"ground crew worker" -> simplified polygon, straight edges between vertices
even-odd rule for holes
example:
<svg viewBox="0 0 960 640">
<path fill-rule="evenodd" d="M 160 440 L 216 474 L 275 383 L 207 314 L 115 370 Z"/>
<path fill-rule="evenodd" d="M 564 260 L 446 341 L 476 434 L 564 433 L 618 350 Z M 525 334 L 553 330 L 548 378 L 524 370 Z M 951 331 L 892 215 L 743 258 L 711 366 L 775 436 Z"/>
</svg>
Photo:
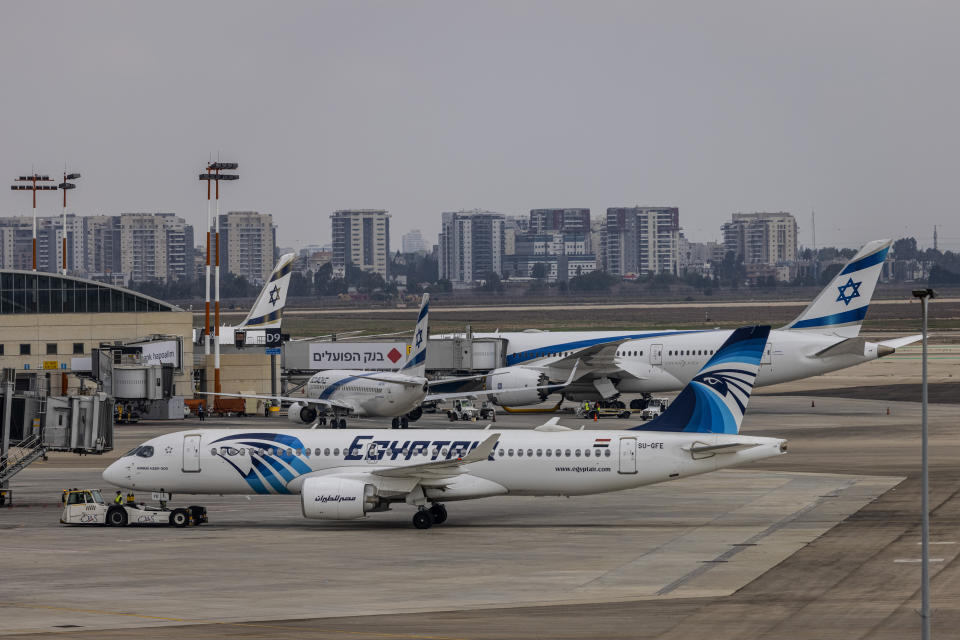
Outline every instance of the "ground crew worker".
<svg viewBox="0 0 960 640">
<path fill-rule="evenodd" d="M 135 505 L 135 497 L 134 493 L 131 492 L 126 495 L 126 501 L 127 505 Z"/>
<path fill-rule="evenodd" d="M 204 415 L 205 413 L 204 408 L 204 404 L 202 401 L 198 407 L 197 414 L 200 421 L 204 421 Z"/>
<path fill-rule="evenodd" d="M 121 491 L 117 490 L 114 502 L 117 505 L 122 505 L 123 503 L 123 496 Z"/>
</svg>

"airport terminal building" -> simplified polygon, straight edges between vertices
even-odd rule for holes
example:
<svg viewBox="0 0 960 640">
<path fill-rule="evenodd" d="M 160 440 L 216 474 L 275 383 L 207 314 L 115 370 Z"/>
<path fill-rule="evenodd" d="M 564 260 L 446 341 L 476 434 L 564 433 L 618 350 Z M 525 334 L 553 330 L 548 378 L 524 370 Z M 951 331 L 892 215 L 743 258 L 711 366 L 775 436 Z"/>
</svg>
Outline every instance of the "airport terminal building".
<svg viewBox="0 0 960 640">
<path fill-rule="evenodd" d="M 180 336 L 182 347 L 174 377 L 177 394 L 190 397 L 192 393 L 193 346 L 190 340 L 192 329 L 192 313 L 173 305 L 125 288 L 73 276 L 22 270 L 0 270 L 0 366 L 20 370 L 42 370 L 66 375 L 70 389 L 78 386 L 78 380 L 71 374 L 76 364 L 91 356 L 91 350 L 105 344 L 120 344 L 156 335 Z M 60 388 L 60 381 L 51 384 Z"/>
</svg>

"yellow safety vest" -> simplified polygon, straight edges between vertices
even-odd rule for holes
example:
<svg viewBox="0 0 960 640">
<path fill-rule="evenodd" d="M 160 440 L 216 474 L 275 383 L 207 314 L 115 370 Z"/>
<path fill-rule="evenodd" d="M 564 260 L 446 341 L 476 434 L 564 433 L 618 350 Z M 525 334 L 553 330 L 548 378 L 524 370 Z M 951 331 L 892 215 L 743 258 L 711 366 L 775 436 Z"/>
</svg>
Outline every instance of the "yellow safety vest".
<svg viewBox="0 0 960 640">
<path fill-rule="evenodd" d="M 123 496 L 118 494 L 115 498 L 114 502 L 116 503 L 114 504 L 122 504 L 123 502 Z"/>
</svg>

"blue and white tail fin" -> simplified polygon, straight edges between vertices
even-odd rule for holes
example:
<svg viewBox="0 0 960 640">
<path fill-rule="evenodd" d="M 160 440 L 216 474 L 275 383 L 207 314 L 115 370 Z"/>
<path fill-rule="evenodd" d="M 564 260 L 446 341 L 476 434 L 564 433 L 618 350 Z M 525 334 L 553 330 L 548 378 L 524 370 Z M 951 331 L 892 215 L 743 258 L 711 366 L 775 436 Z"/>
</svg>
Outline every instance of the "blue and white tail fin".
<svg viewBox="0 0 960 640">
<path fill-rule="evenodd" d="M 807 307 L 801 314 L 782 329 L 812 331 L 832 334 L 848 338 L 857 337 L 892 242 L 891 240 L 876 240 L 867 243 L 844 267 L 824 290 Z"/>
<path fill-rule="evenodd" d="M 281 257 L 246 318 L 235 328 L 254 328 L 259 329 L 280 327 L 283 309 L 285 305 L 291 277 L 293 263 L 296 256 L 291 252 Z"/>
<path fill-rule="evenodd" d="M 739 430 L 758 372 L 761 358 L 770 332 L 770 326 L 756 326 L 736 329 L 660 416 L 648 423 L 633 428 L 631 430 L 737 434 Z"/>
<path fill-rule="evenodd" d="M 424 293 L 411 345 L 411 349 L 406 361 L 401 369 L 402 372 L 413 376 L 425 377 L 425 372 L 428 336 L 429 293 Z"/>
</svg>

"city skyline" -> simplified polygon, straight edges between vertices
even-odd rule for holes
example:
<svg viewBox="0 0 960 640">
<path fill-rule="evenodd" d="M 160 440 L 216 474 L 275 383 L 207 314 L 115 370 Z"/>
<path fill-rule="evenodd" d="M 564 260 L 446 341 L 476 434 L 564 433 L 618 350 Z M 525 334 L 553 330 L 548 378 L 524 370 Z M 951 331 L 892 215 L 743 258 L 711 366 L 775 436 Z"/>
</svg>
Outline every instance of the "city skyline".
<svg viewBox="0 0 960 640">
<path fill-rule="evenodd" d="M 58 179 L 64 168 L 84 174 L 67 209 L 83 216 L 131 211 L 173 211 L 202 232 L 206 213 L 205 190 L 196 177 L 210 158 L 240 163 L 240 181 L 223 186 L 221 211 L 254 210 L 274 215 L 281 246 L 331 242 L 327 215 L 339 209 L 380 208 L 390 211 L 396 239 L 416 228 L 435 244 L 442 212 L 479 208 L 516 216 L 544 207 L 587 208 L 598 218 L 608 207 L 673 206 L 683 211 L 683 233 L 698 242 L 717 240 L 717 228 L 732 212 L 789 211 L 797 218 L 800 244 L 811 245 L 810 212 L 817 211 L 817 246 L 857 246 L 872 236 L 911 237 L 930 247 L 935 223 L 942 249 L 960 250 L 952 151 L 960 141 L 951 116 L 960 104 L 960 89 L 948 81 L 960 47 L 952 32 L 960 7 L 944 4 L 919 8 L 892 3 L 811 3 L 773 7 L 763 3 L 683 4 L 486 3 L 471 5 L 436 3 L 288 3 L 281 9 L 241 2 L 163 5 L 12 5 L 0 30 L 0 50 L 13 61 L 30 51 L 30 73 L 18 74 L 5 102 L 3 169 L 9 182 L 34 170 Z M 29 196 L 5 190 L 0 206 L 2 215 L 30 215 Z M 60 213 L 59 195 L 38 194 L 39 216 Z"/>
</svg>

